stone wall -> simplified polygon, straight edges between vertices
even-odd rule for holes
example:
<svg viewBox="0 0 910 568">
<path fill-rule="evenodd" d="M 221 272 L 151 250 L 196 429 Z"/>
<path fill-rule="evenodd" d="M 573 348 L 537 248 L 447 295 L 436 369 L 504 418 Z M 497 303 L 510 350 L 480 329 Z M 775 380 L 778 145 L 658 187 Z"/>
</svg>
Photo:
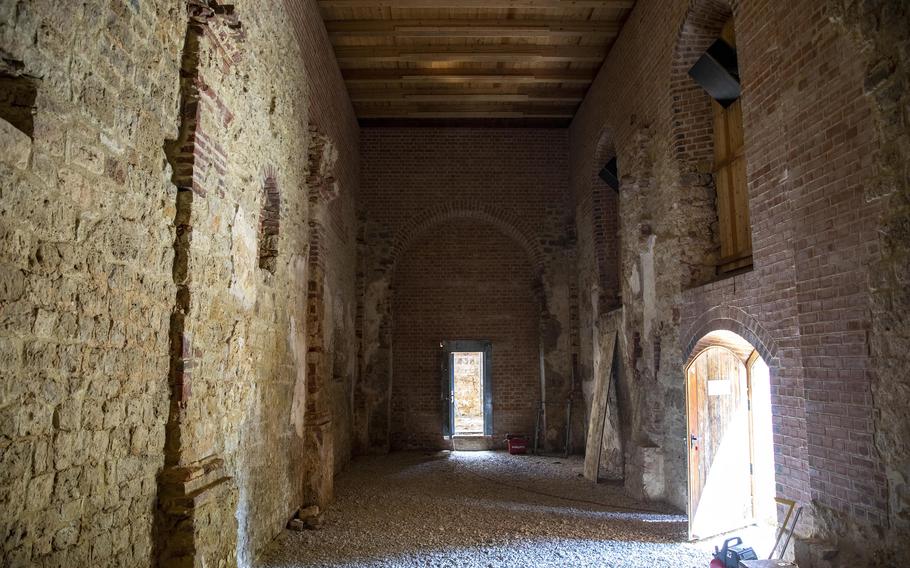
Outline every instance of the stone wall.
<svg viewBox="0 0 910 568">
<path fill-rule="evenodd" d="M 333 422 L 334 471 L 339 471 L 350 459 L 352 448 L 352 391 L 357 369 L 358 345 L 354 324 L 357 306 L 356 293 L 356 227 L 355 196 L 359 182 L 359 128 L 315 0 L 285 0 L 284 4 L 293 23 L 309 79 L 310 96 L 308 100 L 311 128 L 336 149 L 337 157 L 330 171 L 322 171 L 309 185 L 315 186 L 327 184 L 333 188 L 329 191 L 321 191 L 322 198 L 313 200 L 311 241 L 318 241 L 319 255 L 311 254 L 310 261 L 324 272 L 322 289 L 328 295 L 319 300 L 324 308 L 326 326 L 321 337 L 324 351 L 331 354 L 331 360 L 323 369 L 323 382 L 329 385 Z"/>
<path fill-rule="evenodd" d="M 907 328 L 898 291 L 904 257 L 900 227 L 906 224 L 906 104 L 906 10 L 901 3 L 878 2 L 658 1 L 640 0 L 570 128 L 572 188 L 579 212 L 579 250 L 596 247 L 586 212 L 593 190 L 589 173 L 602 166 L 598 146 L 608 130 L 619 157 L 622 270 L 621 355 L 624 370 L 620 396 L 627 486 L 642 496 L 686 506 L 685 386 L 683 365 L 697 339 L 713 329 L 731 329 L 750 340 L 771 366 L 777 494 L 811 505 L 800 530 L 835 542 L 840 551 L 833 564 L 889 565 L 888 549 L 896 551 L 906 498 L 900 422 L 882 391 L 905 393 L 904 381 L 895 374 Z M 743 90 L 743 119 L 755 266 L 748 272 L 711 282 L 714 234 L 710 123 L 705 124 L 705 99 L 684 73 L 709 36 L 732 13 L 734 17 Z M 590 291 L 596 251 L 580 257 L 581 299 Z M 864 546 L 860 560 L 851 559 L 858 534 L 880 534 L 882 546 Z M 889 235 L 881 246 L 879 230 Z"/>
<path fill-rule="evenodd" d="M 1 80 L 27 95 L 36 86 L 32 127 L 0 100 L 3 133 L 2 244 L 3 444 L 4 565 L 248 565 L 301 504 L 330 498 L 332 473 L 350 458 L 350 389 L 355 369 L 353 199 L 357 181 L 357 129 L 315 2 L 296 2 L 263 11 L 257 3 L 177 2 L 5 3 L 0 16 Z M 337 165 L 314 182 L 308 150 L 327 115 L 332 125 L 322 131 L 338 148 Z M 330 444 L 312 444 L 314 398 L 328 409 L 320 437 Z M 308 376 L 313 351 L 333 353 L 328 364 Z M 315 331 L 310 311 L 323 309 L 328 323 Z M 313 277 L 318 248 L 320 278 Z"/>
<path fill-rule="evenodd" d="M 535 313 L 535 335 L 521 340 L 520 352 L 531 358 L 521 372 L 522 386 L 530 373 L 539 382 L 539 352 L 543 349 L 546 398 L 561 401 L 550 410 L 545 434 L 550 446 L 564 444 L 564 402 L 571 385 L 575 296 L 573 224 L 567 189 L 566 131 L 562 130 L 437 128 L 369 128 L 362 131 L 361 157 L 362 179 L 358 205 L 360 220 L 360 269 L 361 303 L 358 314 L 362 359 L 358 387 L 355 394 L 355 425 L 361 451 L 386 451 L 390 446 L 390 409 L 405 403 L 391 399 L 400 370 L 392 354 L 408 348 L 403 342 L 410 326 L 451 335 L 421 342 L 423 355 L 413 353 L 415 364 L 401 379 L 437 389 L 440 382 L 434 362 L 439 339 L 469 339 L 481 330 L 471 328 L 469 318 L 436 324 L 432 304 L 442 286 L 451 291 L 435 267 L 432 273 L 410 264 L 398 275 L 396 267 L 410 261 L 411 247 L 425 255 L 429 240 L 453 219 L 464 219 L 457 234 L 471 239 L 473 226 L 478 238 L 465 241 L 466 245 L 501 247 L 510 239 L 531 265 L 535 303 L 523 313 Z M 406 435 L 436 448 L 443 441 L 437 437 L 442 427 L 430 417 Z M 466 284 L 458 289 L 457 302 L 472 303 L 480 287 Z M 406 297 L 419 305 L 411 307 L 400 329 L 395 305 Z M 529 390 L 520 387 L 523 409 L 540 398 L 540 388 Z M 534 425 L 524 418 L 514 423 L 527 433 Z M 497 382 L 498 357 L 494 353 L 494 386 Z M 443 403 L 426 401 L 427 412 Z M 528 274 L 521 271 L 515 275 L 522 283 Z M 409 282 L 393 280 L 407 273 Z M 505 235 L 486 242 L 495 232 Z M 400 291 L 419 295 L 397 296 Z M 471 282 L 483 280 L 478 274 Z M 488 308 L 496 314 L 495 303 Z M 421 300 L 419 290 L 427 291 Z"/>
<path fill-rule="evenodd" d="M 175 192 L 162 148 L 165 139 L 176 135 L 179 66 L 186 14 L 164 3 L 38 2 L 0 4 L 0 53 L 4 85 L 22 79 L 34 83 L 33 131 L 27 134 L 0 119 L 0 274 L 0 333 L 2 397 L 0 404 L 0 507 L 3 511 L 0 565 L 15 566 L 76 564 L 149 565 L 158 474 L 163 464 L 164 431 L 168 413 L 168 323 L 176 291 L 172 277 Z"/>
</svg>

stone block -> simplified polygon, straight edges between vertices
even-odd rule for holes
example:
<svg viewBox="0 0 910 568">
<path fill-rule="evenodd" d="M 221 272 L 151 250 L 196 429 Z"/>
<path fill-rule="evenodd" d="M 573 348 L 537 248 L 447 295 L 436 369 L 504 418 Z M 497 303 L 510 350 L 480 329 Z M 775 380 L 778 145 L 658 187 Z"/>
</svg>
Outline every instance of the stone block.
<svg viewBox="0 0 910 568">
<path fill-rule="evenodd" d="M 32 149 L 32 140 L 28 135 L 21 131 L 5 120 L 0 117 L 0 155 L 1 159 L 19 170 L 27 168 Z"/>
<path fill-rule="evenodd" d="M 29 484 L 28 491 L 26 498 L 26 508 L 33 511 L 41 510 L 49 505 L 54 486 L 54 481 L 55 477 L 53 473 L 49 473 L 32 478 Z"/>
</svg>

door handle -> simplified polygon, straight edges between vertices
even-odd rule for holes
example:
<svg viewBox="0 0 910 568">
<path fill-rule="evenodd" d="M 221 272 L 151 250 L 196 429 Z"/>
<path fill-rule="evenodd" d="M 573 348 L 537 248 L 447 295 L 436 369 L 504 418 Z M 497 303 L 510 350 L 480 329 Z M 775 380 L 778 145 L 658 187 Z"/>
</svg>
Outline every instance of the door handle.
<svg viewBox="0 0 910 568">
<path fill-rule="evenodd" d="M 690 434 L 690 447 L 696 449 L 697 451 L 697 446 L 698 438 L 696 435 L 692 434 L 691 436 Z"/>
</svg>

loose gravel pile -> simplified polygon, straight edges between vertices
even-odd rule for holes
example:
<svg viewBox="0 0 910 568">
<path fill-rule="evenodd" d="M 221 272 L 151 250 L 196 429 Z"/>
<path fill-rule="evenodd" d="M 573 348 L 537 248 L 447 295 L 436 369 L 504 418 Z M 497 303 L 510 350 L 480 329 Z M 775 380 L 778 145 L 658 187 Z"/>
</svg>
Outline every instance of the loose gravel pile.
<svg viewBox="0 0 910 568">
<path fill-rule="evenodd" d="M 591 483 L 581 477 L 583 462 L 575 456 L 567 459 L 530 456 L 513 456 L 500 452 L 441 452 L 437 453 L 402 453 L 359 459 L 336 480 L 336 500 L 325 513 L 325 523 L 320 530 L 299 532 L 284 531 L 270 546 L 258 563 L 261 568 L 322 567 L 569 567 L 707 567 L 711 557 L 705 546 L 686 543 L 686 517 L 655 507 L 642 505 L 624 495 L 621 487 Z"/>
</svg>

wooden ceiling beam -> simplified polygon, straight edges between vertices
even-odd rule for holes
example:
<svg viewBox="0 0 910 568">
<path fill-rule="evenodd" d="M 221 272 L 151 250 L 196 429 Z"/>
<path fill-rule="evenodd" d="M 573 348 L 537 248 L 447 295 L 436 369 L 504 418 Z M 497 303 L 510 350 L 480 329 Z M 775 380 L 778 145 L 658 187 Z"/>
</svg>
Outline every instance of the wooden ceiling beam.
<svg viewBox="0 0 910 568">
<path fill-rule="evenodd" d="M 379 111 L 363 111 L 358 114 L 358 118 L 370 119 L 383 118 L 559 118 L 570 119 L 575 115 L 571 112 L 537 112 L 515 111 L 462 111 L 441 110 L 437 111 L 409 111 L 394 113 Z"/>
<path fill-rule="evenodd" d="M 538 114 L 573 113 L 578 105 L 574 103 L 544 104 L 533 102 L 501 101 L 491 101 L 483 102 L 462 100 L 454 103 L 450 102 L 410 102 L 406 101 L 396 102 L 358 102 L 353 104 L 360 117 L 362 113 L 386 113 L 390 115 L 400 115 L 411 112 L 444 112 L 448 111 L 459 112 L 532 112 Z"/>
<path fill-rule="evenodd" d="M 505 93 L 495 89 L 451 89 L 441 90 L 378 89 L 374 90 L 349 90 L 350 99 L 354 102 L 458 102 L 468 101 L 491 102 L 573 103 L 579 103 L 584 97 L 584 91 L 579 89 L 567 90 L 563 89 L 527 90 L 516 93 Z"/>
<path fill-rule="evenodd" d="M 319 0 L 321 8 L 378 8 L 411 9 L 419 8 L 426 9 L 576 9 L 629 9 L 633 7 L 635 0 Z"/>
<path fill-rule="evenodd" d="M 542 69 L 474 69 L 468 68 L 434 69 L 419 68 L 413 69 L 384 69 L 363 68 L 359 69 L 342 69 L 344 80 L 350 84 L 386 83 L 392 82 L 413 83 L 434 83 L 445 84 L 470 82 L 483 83 L 526 83 L 530 84 L 551 83 L 565 83 L 588 84 L 594 79 L 597 69 L 583 70 L 562 69 L 558 70 Z"/>
<path fill-rule="evenodd" d="M 605 55 L 605 49 L 598 47 L 521 45 L 501 44 L 497 45 L 457 46 L 447 45 L 380 46 L 360 47 L 350 47 L 340 46 L 335 48 L 336 58 L 343 68 L 345 62 L 358 61 L 387 62 L 440 62 L 444 61 L 465 62 L 518 62 L 523 63 L 539 61 L 566 62 L 601 62 Z"/>
<path fill-rule="evenodd" d="M 590 35 L 616 37 L 621 27 L 615 22 L 566 20 L 520 20 L 498 19 L 479 20 L 451 19 L 438 20 L 430 19 L 410 19 L 406 20 L 332 20 L 325 22 L 330 37 L 387 37 L 391 36 L 404 37 L 530 37 Z"/>
</svg>

